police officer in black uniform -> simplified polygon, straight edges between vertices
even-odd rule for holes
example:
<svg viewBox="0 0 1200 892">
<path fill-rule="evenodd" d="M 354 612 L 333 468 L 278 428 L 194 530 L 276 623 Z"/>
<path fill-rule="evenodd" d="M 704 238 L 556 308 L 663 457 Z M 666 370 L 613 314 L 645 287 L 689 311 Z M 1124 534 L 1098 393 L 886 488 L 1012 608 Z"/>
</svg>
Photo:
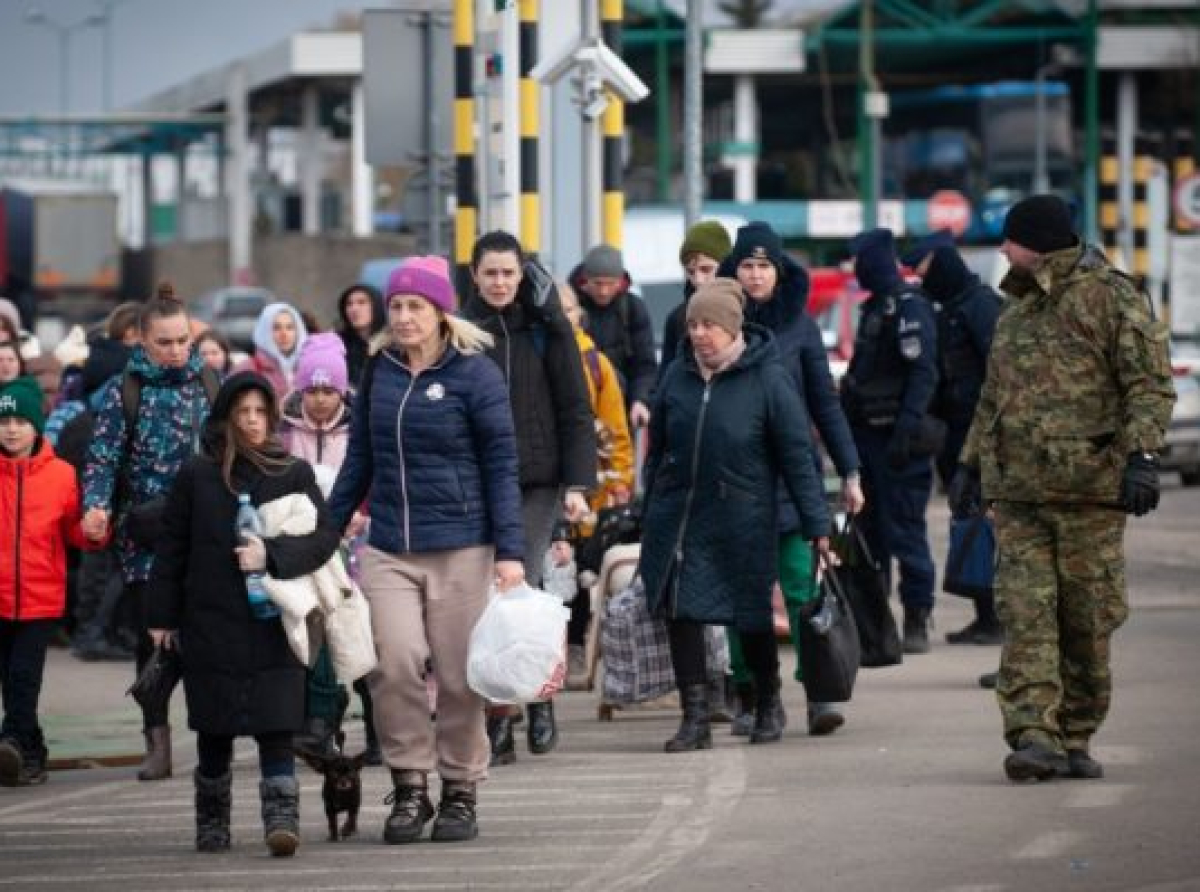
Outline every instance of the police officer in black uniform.
<svg viewBox="0 0 1200 892">
<path fill-rule="evenodd" d="M 929 651 L 928 626 L 933 603 L 935 568 L 928 541 L 925 518 L 932 487 L 932 456 L 940 450 L 944 425 L 927 414 L 937 386 L 935 315 L 931 303 L 919 287 L 906 283 L 899 273 L 892 231 L 880 227 L 859 234 L 850 243 L 857 280 L 871 295 L 863 305 L 850 366 L 842 383 L 842 398 L 862 464 L 866 507 L 859 521 L 875 556 L 890 571 L 892 557 L 900 564 L 900 596 L 904 609 L 904 652 L 924 653 Z"/>
<path fill-rule="evenodd" d="M 933 301 L 937 317 L 939 385 L 931 411 L 947 424 L 946 441 L 935 463 L 943 485 L 949 486 L 978 402 L 986 371 L 987 359 L 1001 304 L 1001 296 L 971 272 L 955 247 L 951 233 L 943 229 L 919 242 L 901 259 L 921 277 L 924 289 Z M 974 598 L 976 618 L 965 628 L 947 633 L 946 640 L 952 644 L 996 645 L 1001 643 L 1002 633 L 992 594 Z"/>
</svg>

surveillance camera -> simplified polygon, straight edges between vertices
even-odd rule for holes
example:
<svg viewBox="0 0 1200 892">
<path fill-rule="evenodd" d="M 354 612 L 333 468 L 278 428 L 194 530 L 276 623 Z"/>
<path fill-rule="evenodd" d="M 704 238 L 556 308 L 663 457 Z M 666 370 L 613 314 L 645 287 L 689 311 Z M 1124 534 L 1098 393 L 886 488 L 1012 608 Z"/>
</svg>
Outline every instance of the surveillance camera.
<svg viewBox="0 0 1200 892">
<path fill-rule="evenodd" d="M 595 41 L 583 47 L 575 54 L 580 63 L 586 60 L 592 64 L 608 87 L 626 103 L 636 103 L 646 98 L 649 94 L 649 89 L 627 65 L 608 47 L 603 42 Z"/>
</svg>

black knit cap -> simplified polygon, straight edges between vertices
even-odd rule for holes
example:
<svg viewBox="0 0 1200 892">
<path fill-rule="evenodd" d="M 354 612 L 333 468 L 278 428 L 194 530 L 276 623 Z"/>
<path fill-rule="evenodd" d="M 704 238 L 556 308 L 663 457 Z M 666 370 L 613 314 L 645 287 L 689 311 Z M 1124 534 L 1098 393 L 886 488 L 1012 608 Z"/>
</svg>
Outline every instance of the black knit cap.
<svg viewBox="0 0 1200 892">
<path fill-rule="evenodd" d="M 782 269 L 783 257 L 783 245 L 780 236 L 769 224 L 756 220 L 738 229 L 733 247 L 728 258 L 734 271 L 742 261 L 750 258 L 767 259 L 778 269 Z"/>
<path fill-rule="evenodd" d="M 1071 210 L 1067 203 L 1056 195 L 1040 194 L 1018 201 L 1009 211 L 1005 219 L 1003 230 L 1003 238 L 1039 254 L 1049 254 L 1072 247 L 1077 241 L 1073 226 Z"/>
</svg>

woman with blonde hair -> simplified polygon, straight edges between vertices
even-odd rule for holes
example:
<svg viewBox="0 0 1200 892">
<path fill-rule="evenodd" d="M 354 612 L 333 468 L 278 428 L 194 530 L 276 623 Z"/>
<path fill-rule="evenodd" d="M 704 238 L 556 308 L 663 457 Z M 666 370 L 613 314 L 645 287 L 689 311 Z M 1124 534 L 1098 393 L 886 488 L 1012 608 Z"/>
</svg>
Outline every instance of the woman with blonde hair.
<svg viewBox="0 0 1200 892">
<path fill-rule="evenodd" d="M 476 783 L 486 778 L 489 756 L 482 699 L 466 685 L 469 635 L 486 604 L 492 582 L 502 592 L 524 581 L 524 551 L 516 442 L 507 388 L 499 368 L 482 352 L 492 341 L 479 327 L 454 316 L 455 297 L 446 262 L 438 257 L 414 257 L 390 275 L 386 292 L 387 326 L 373 338 L 352 415 L 349 447 L 329 502 L 335 523 L 343 530 L 369 493 L 370 531 L 360 562 L 363 589 L 370 604 L 379 665 L 369 677 L 377 735 L 394 784 L 383 840 L 391 844 L 417 842 L 435 811 L 428 794 L 428 774 L 436 769 L 441 778 L 441 796 L 431 836 L 435 841 L 463 841 L 476 837 Z M 437 683 L 436 726 L 431 721 L 424 677 L 428 658 Z"/>
</svg>

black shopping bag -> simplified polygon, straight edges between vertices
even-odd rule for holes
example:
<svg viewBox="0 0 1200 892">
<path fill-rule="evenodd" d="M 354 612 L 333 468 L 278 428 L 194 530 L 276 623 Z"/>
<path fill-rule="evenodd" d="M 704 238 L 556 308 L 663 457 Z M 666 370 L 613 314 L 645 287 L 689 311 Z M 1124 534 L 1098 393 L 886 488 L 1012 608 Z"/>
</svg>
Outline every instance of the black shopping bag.
<svg viewBox="0 0 1200 892">
<path fill-rule="evenodd" d="M 182 674 L 181 661 L 177 650 L 166 650 L 160 646 L 154 648 L 153 652 L 131 687 L 127 691 L 144 710 L 149 712 L 166 710 L 170 697 Z"/>
<path fill-rule="evenodd" d="M 882 667 L 900 664 L 903 659 L 901 639 L 890 607 L 887 577 L 882 566 L 872 555 L 862 532 L 855 523 L 853 516 L 848 516 L 845 525 L 836 538 L 833 546 L 841 561 L 841 565 L 828 571 L 834 576 L 854 615 L 861 647 L 861 666 L 865 668 Z"/>
<path fill-rule="evenodd" d="M 973 599 L 993 594 L 994 585 L 996 538 L 992 520 L 983 514 L 951 519 L 948 552 L 942 587 L 946 592 Z"/>
<path fill-rule="evenodd" d="M 859 637 L 852 612 L 835 575 L 826 572 L 821 579 L 819 596 L 801 611 L 800 638 L 800 658 L 806 695 L 809 703 L 824 703 L 843 702 L 851 698 L 861 657 Z"/>
</svg>

